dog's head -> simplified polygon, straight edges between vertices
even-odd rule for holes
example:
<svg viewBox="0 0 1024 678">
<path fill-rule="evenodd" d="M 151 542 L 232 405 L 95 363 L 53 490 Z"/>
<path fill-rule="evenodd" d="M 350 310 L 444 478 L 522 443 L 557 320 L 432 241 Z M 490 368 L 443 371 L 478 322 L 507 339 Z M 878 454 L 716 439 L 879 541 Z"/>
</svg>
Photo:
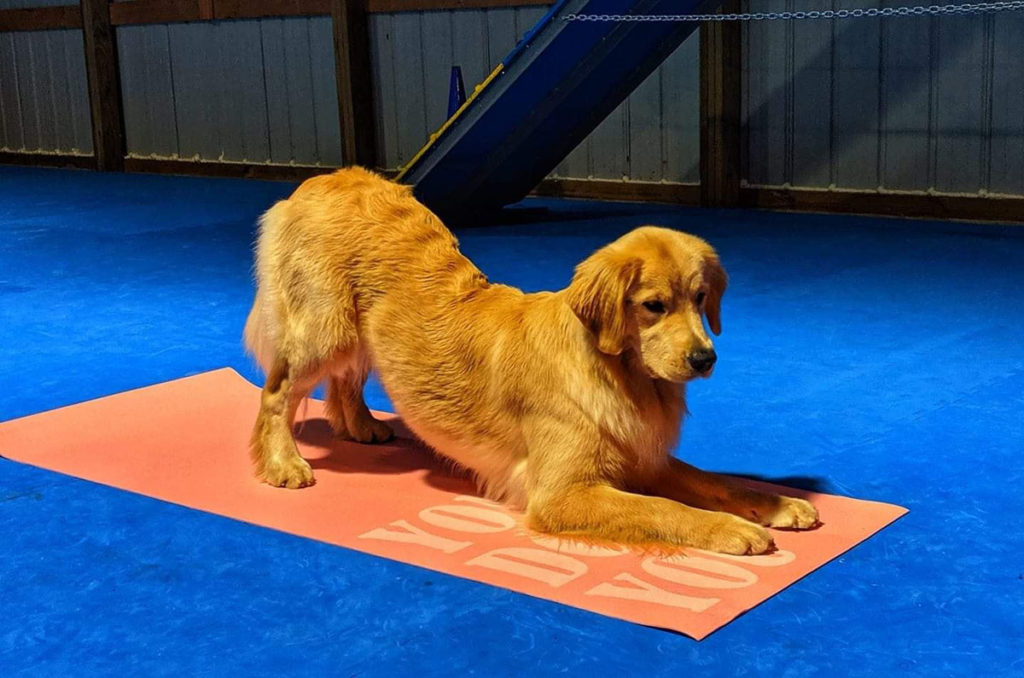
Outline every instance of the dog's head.
<svg viewBox="0 0 1024 678">
<path fill-rule="evenodd" d="M 644 225 L 598 251 L 579 265 L 567 292 L 567 300 L 580 320 L 594 333 L 598 350 L 611 356 L 633 350 L 650 377 L 679 383 L 711 373 L 716 357 L 712 342 L 705 330 L 703 317 L 715 336 L 721 333 L 720 304 L 728 280 L 714 249 L 700 238 L 665 228 Z"/>
</svg>

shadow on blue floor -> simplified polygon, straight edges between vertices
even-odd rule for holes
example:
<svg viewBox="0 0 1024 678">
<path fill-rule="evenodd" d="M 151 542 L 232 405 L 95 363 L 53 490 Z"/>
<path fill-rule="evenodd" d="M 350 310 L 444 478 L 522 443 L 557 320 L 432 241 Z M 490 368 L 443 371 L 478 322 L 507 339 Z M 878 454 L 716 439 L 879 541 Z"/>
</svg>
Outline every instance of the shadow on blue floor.
<svg viewBox="0 0 1024 678">
<path fill-rule="evenodd" d="M 459 230 L 462 248 L 492 279 L 534 290 L 563 287 L 574 264 L 600 245 L 641 223 L 660 223 L 704 235 L 718 248 L 730 274 L 716 376 L 693 386 L 680 455 L 707 468 L 813 484 L 826 491 L 903 504 L 912 510 L 906 518 L 699 643 L 673 635 L 0 460 L 0 673 L 5 675 L 114 674 L 506 675 L 515 674 L 787 675 L 924 673 L 1009 675 L 1024 672 L 1024 454 L 1024 228 L 536 200 L 519 217 L 506 215 L 499 226 Z M 250 251 L 257 214 L 292 190 L 288 184 L 0 168 L 0 419 L 7 419 L 223 366 L 262 381 L 240 347 L 240 330 L 251 298 Z M 389 407 L 379 386 L 368 386 L 370 406 Z"/>
</svg>

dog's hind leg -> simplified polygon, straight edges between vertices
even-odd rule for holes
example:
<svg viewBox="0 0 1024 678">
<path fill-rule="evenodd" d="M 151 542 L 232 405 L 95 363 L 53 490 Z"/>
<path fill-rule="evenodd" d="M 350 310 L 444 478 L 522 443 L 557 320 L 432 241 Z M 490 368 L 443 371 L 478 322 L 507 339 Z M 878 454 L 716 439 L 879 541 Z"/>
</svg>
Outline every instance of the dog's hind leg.
<svg viewBox="0 0 1024 678">
<path fill-rule="evenodd" d="M 314 478 L 311 466 L 300 456 L 293 437 L 292 424 L 299 404 L 314 384 L 315 375 L 299 373 L 286 359 L 277 356 L 268 374 L 261 396 L 261 407 L 252 435 L 250 446 L 251 457 L 255 467 L 256 475 L 270 485 L 295 489 L 313 484 Z"/>
<path fill-rule="evenodd" d="M 364 443 L 384 442 L 394 437 L 391 428 L 383 422 L 376 420 L 369 411 L 363 396 L 363 390 L 369 371 L 368 360 L 358 351 L 354 351 L 349 360 L 342 361 L 342 366 L 335 370 L 327 384 L 327 414 L 335 433 L 341 437 Z"/>
</svg>

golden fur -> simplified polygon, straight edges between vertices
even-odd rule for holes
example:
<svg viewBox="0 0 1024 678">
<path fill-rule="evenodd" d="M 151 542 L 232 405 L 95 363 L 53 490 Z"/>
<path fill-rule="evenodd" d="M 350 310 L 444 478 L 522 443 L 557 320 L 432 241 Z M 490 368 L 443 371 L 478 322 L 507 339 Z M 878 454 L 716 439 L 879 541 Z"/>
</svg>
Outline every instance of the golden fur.
<svg viewBox="0 0 1024 678">
<path fill-rule="evenodd" d="M 686 545 L 731 553 L 763 553 L 773 545 L 763 525 L 806 529 L 817 522 L 814 507 L 802 500 L 756 493 L 670 458 L 685 411 L 684 382 L 707 374 L 714 355 L 702 315 L 716 335 L 720 330 L 719 309 L 727 278 L 712 247 L 698 238 L 664 228 L 642 227 L 609 244 L 579 265 L 568 289 L 532 294 L 490 282 L 458 249 L 454 235 L 404 187 L 356 167 L 309 180 L 263 215 L 256 255 L 257 295 L 245 328 L 245 343 L 268 373 L 252 441 L 255 474 L 272 485 L 295 488 L 313 483 L 313 471 L 298 453 L 291 430 L 297 405 L 317 383 L 326 382 L 328 415 L 337 434 L 365 443 L 388 440 L 391 429 L 371 416 L 361 394 L 368 372 L 375 368 L 396 409 L 412 431 L 441 454 L 474 473 L 485 495 L 525 509 L 530 527 L 548 533 L 637 544 Z"/>
</svg>

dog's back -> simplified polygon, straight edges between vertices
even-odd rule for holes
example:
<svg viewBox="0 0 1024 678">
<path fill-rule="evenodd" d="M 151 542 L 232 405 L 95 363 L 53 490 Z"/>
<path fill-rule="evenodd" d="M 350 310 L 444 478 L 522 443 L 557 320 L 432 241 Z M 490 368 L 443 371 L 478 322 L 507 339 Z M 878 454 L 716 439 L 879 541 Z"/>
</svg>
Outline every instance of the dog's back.
<svg viewBox="0 0 1024 678">
<path fill-rule="evenodd" d="M 334 347 L 356 343 L 360 316 L 370 311 L 383 290 L 396 289 L 395 280 L 437 291 L 438 285 L 471 283 L 484 277 L 457 249 L 457 241 L 438 219 L 414 199 L 409 187 L 390 182 L 369 170 L 350 168 L 306 180 L 288 199 L 277 203 L 261 217 L 255 260 L 257 294 L 244 331 L 244 344 L 267 371 L 282 342 Z M 305 355 L 315 362 L 329 356 Z"/>
<path fill-rule="evenodd" d="M 364 430 L 375 425 L 362 403 L 361 387 L 370 369 L 376 367 L 396 409 L 415 432 L 449 457 L 479 472 L 495 496 L 509 495 L 508 480 L 520 457 L 514 418 L 515 385 L 523 380 L 503 373 L 536 363 L 522 335 L 523 314 L 529 305 L 521 291 L 490 283 L 458 249 L 458 242 L 437 217 L 415 200 L 410 189 L 361 169 L 348 169 L 305 181 L 288 200 L 277 203 L 262 217 L 256 252 L 257 294 L 244 331 L 245 344 L 273 380 L 278 372 L 289 374 L 289 408 L 318 382 L 328 383 L 328 407 L 335 428 L 358 439 L 380 437 Z M 254 438 L 254 459 L 273 476 L 274 468 L 262 450 L 276 445 L 260 427 Z M 281 473 L 282 482 L 290 484 L 297 474 L 294 467 Z M 514 352 L 494 351 L 501 343 L 522 347 Z M 299 484 L 307 475 L 298 473 Z"/>
</svg>

